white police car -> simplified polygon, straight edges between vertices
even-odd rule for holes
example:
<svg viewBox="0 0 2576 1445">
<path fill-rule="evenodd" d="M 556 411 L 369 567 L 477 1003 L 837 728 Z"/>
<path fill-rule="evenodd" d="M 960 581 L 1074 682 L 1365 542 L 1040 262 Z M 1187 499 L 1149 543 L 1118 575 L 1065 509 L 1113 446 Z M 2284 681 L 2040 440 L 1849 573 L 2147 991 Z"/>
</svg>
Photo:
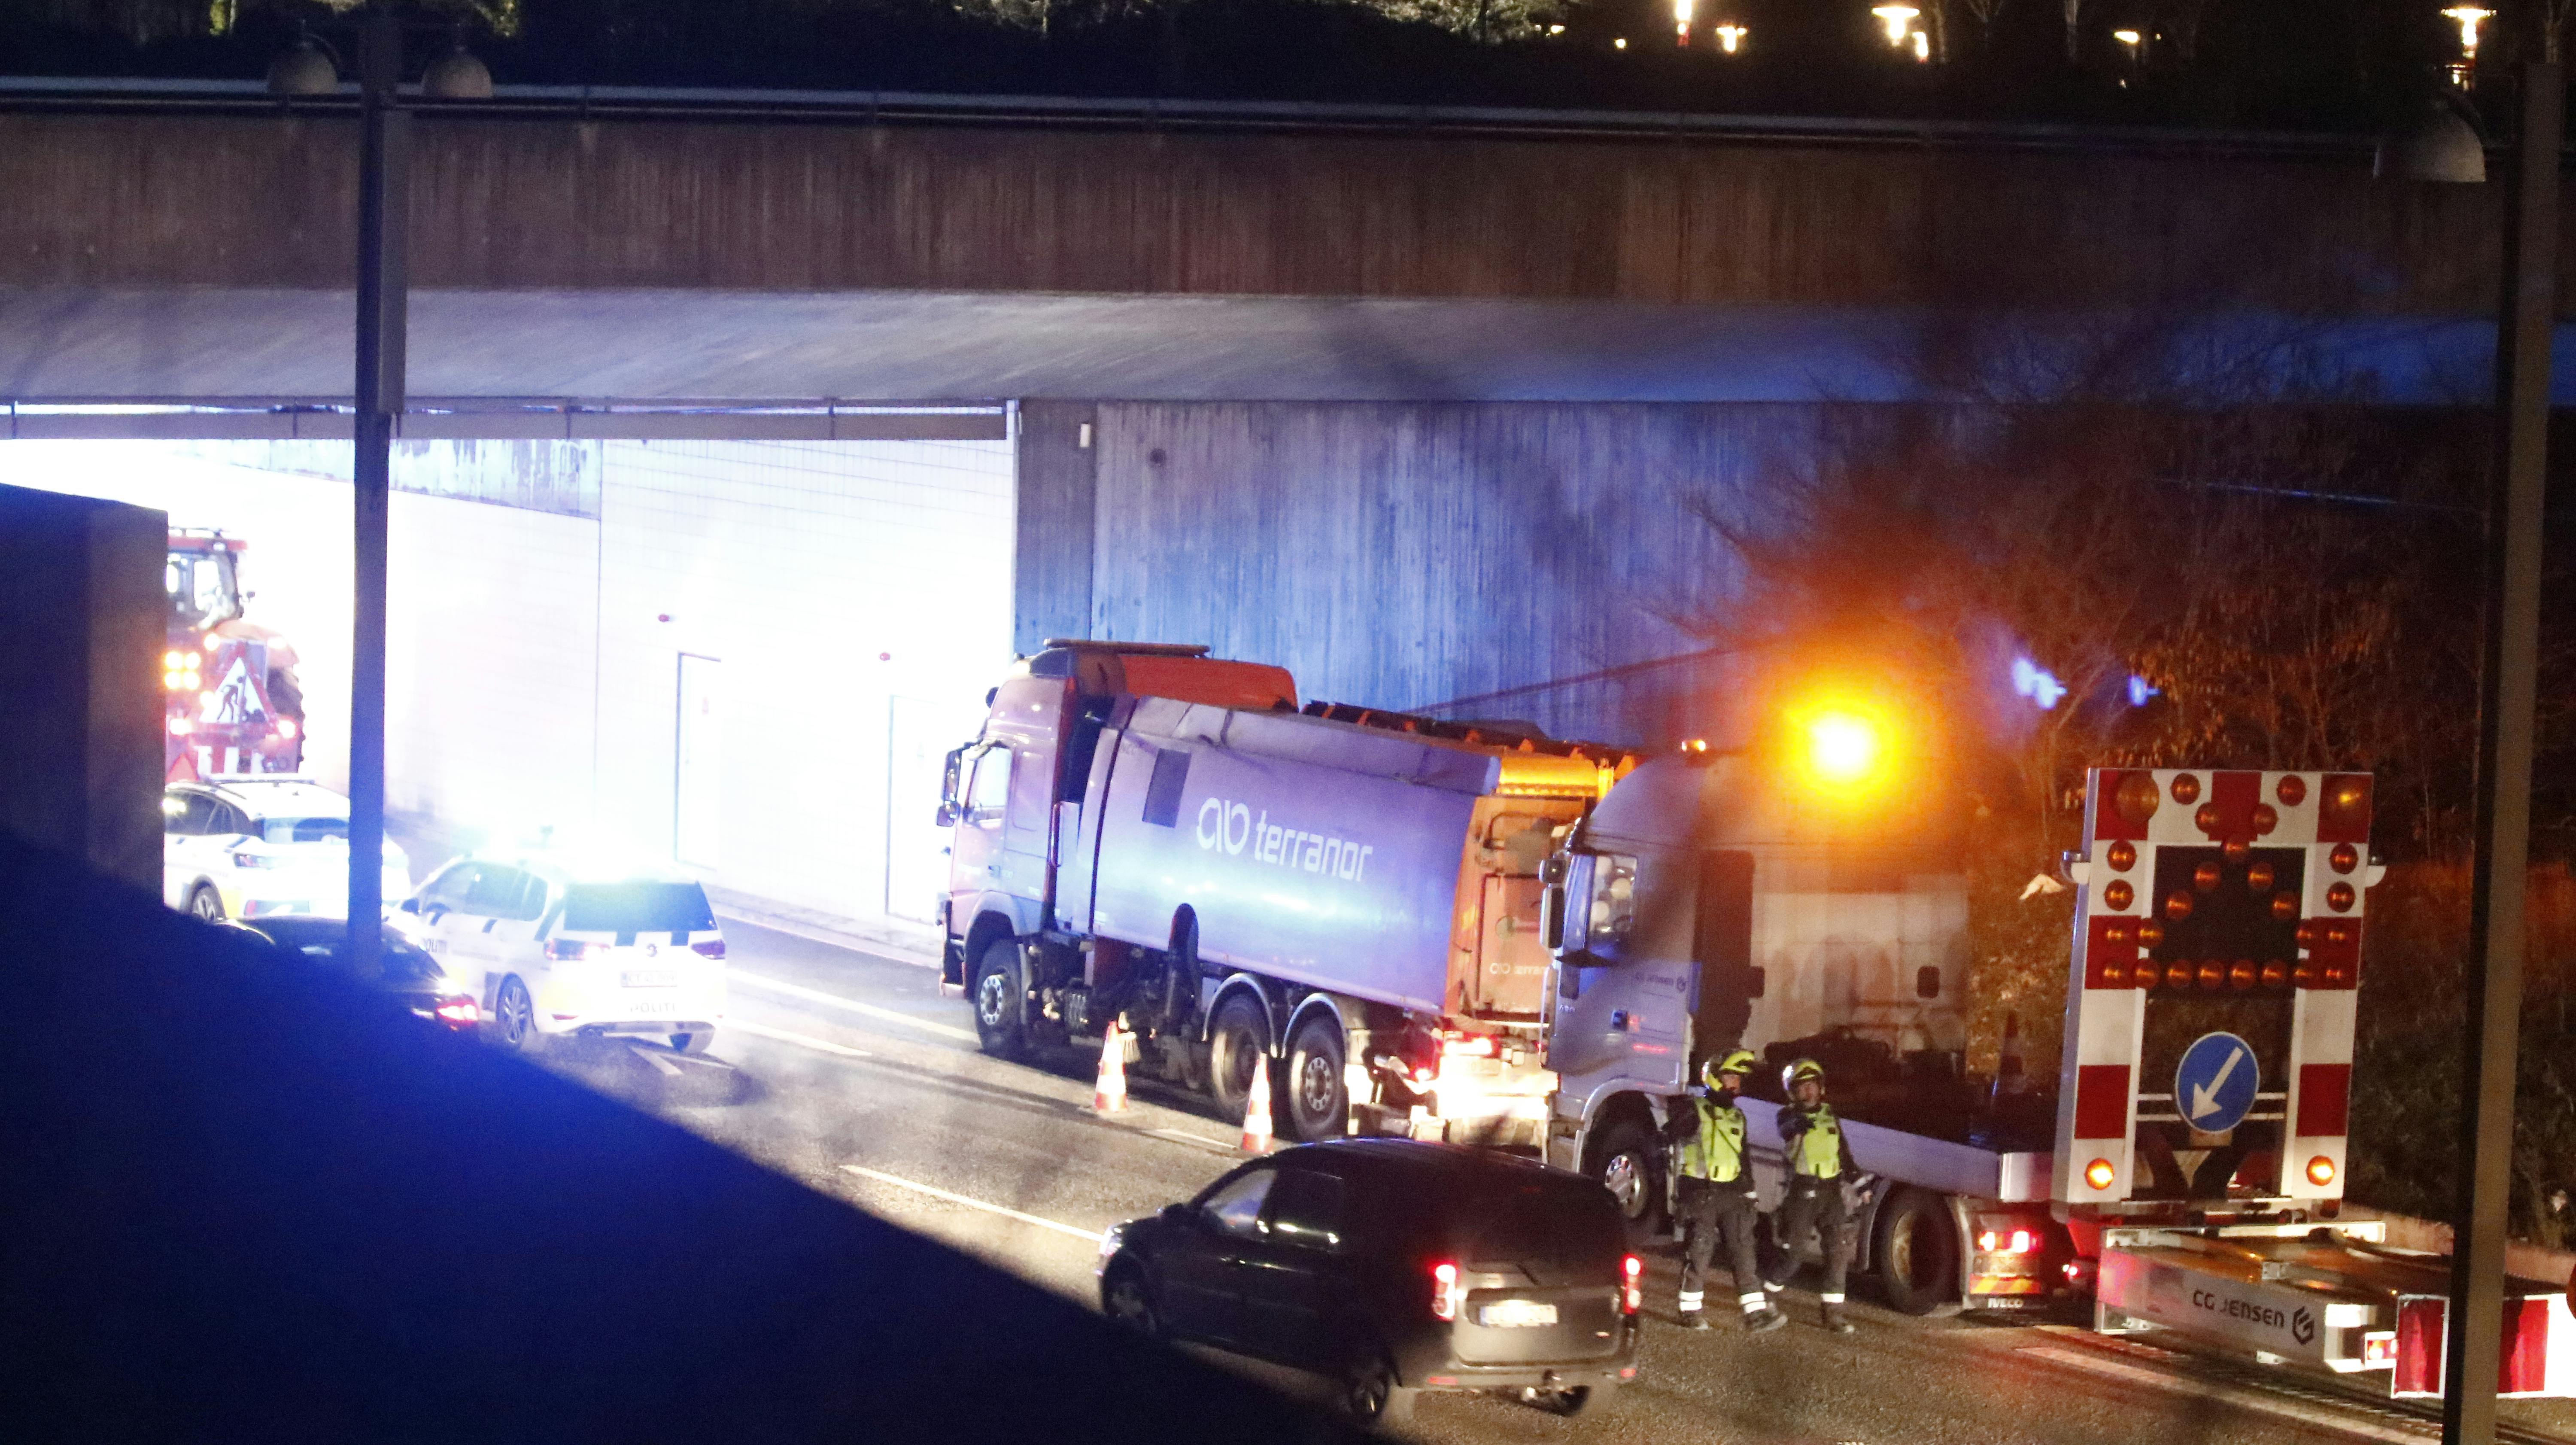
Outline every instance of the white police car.
<svg viewBox="0 0 2576 1445">
<path fill-rule="evenodd" d="M 348 800 L 342 795 L 302 779 L 249 778 L 172 784 L 164 791 L 164 903 L 208 920 L 255 919 L 285 915 L 346 917 L 348 876 Z M 408 863 L 401 849 L 388 839 L 382 855 L 384 898 L 398 898 L 410 889 Z"/>
<path fill-rule="evenodd" d="M 440 961 L 447 977 L 474 994 L 492 1036 L 528 1054 L 574 1035 L 649 1039 L 685 1053 L 703 1053 L 713 1041 L 727 1002 L 725 944 L 700 884 L 674 868 L 593 862 L 539 849 L 480 851 L 448 863 L 399 906 L 402 928 Z"/>
</svg>

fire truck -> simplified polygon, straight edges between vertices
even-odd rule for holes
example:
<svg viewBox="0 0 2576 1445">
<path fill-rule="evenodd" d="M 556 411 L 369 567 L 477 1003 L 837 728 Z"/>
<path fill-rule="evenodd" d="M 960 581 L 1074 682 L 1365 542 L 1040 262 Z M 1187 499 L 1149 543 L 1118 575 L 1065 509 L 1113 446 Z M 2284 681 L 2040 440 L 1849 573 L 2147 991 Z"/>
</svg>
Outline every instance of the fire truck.
<svg viewBox="0 0 2576 1445">
<path fill-rule="evenodd" d="M 1901 796 L 1837 836 L 1745 756 L 1685 752 L 1639 766 L 1603 798 L 1545 867 L 1544 924 L 1556 963 L 1548 992 L 1547 1063 L 1559 1076 L 1545 1147 L 1549 1161 L 1600 1177 L 1642 1226 L 1655 1226 L 1667 1187 L 1654 1133 L 1709 1053 L 1747 1041 L 1772 1058 L 1824 1057 L 1863 1185 L 1854 1190 L 1858 1269 L 1901 1311 L 2017 1310 L 2090 1298 L 2096 1327 L 2338 1373 L 2386 1370 L 2396 1395 L 2439 1394 L 2448 1259 L 2386 1247 L 2382 1221 L 2339 1218 L 2351 1147 L 2347 1132 L 2365 894 L 2381 873 L 2368 854 L 2372 779 L 2359 773 L 2104 768 L 2088 775 L 2082 842 L 2064 866 L 2075 899 L 2062 1064 L 2054 1088 L 1973 1087 L 1954 1052 L 1966 901 L 1938 839 L 1904 836 Z M 2503 1394 L 2576 1394 L 2576 1335 L 2562 1283 L 2508 1282 Z M 1757 1077 L 1745 1105 L 1765 1207 L 1783 1191 L 1776 1079 Z"/>
<path fill-rule="evenodd" d="M 950 888 L 938 903 L 946 937 L 944 981 L 969 995 L 983 1047 L 1001 1057 L 1074 1042 L 1096 1049 L 1116 1019 L 1141 1070 L 1207 1092 L 1228 1115 L 1241 1117 L 1257 1070 L 1270 1070 L 1280 1133 L 1306 1140 L 1360 1131 L 1537 1147 L 1553 1078 L 1539 1063 L 1547 954 L 1539 936 L 1540 865 L 1568 829 L 1635 759 L 1617 750 L 1299 699 L 1285 670 L 1206 656 L 1205 647 L 1053 641 L 992 692 L 982 736 L 949 756 L 940 824 L 952 828 Z"/>
<path fill-rule="evenodd" d="M 173 529 L 169 534 L 165 573 L 167 606 L 162 678 L 165 690 L 165 779 L 179 781 L 245 774 L 291 774 L 301 770 L 305 709 L 296 677 L 296 653 L 285 637 L 245 620 L 238 561 L 247 544 L 212 530 Z"/>
</svg>

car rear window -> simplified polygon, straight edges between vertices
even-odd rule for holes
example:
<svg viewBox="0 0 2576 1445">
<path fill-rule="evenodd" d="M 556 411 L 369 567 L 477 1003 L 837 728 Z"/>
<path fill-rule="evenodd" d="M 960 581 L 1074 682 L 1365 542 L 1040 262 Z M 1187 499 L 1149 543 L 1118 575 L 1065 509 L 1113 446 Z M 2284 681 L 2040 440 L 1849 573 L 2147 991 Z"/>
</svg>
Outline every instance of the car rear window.
<svg viewBox="0 0 2576 1445">
<path fill-rule="evenodd" d="M 1624 1229 L 1614 1201 L 1601 1188 L 1586 1181 L 1489 1174 L 1459 1212 L 1462 1253 L 1471 1260 L 1488 1261 L 1552 1259 L 1570 1261 L 1616 1259 L 1626 1251 Z"/>
<path fill-rule="evenodd" d="M 272 817 L 259 821 L 260 834 L 264 841 L 276 844 L 317 842 L 329 839 L 346 839 L 348 826 L 346 818 L 326 816 L 306 817 Z"/>
<path fill-rule="evenodd" d="M 716 927 L 704 892 L 697 883 L 631 882 L 605 885 L 574 885 L 567 890 L 561 928 L 568 931 L 628 933 L 702 931 Z"/>
</svg>

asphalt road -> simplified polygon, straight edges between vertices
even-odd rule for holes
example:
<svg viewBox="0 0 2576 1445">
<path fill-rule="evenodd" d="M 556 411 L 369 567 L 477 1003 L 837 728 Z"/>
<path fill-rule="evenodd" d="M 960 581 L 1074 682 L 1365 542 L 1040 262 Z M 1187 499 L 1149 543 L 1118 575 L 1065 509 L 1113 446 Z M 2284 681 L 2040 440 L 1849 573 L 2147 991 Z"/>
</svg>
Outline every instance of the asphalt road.
<svg viewBox="0 0 2576 1445">
<path fill-rule="evenodd" d="M 977 1051 L 965 1002 L 939 997 L 934 970 L 727 920 L 733 983 L 730 1017 L 710 1060 L 688 1060 L 629 1044 L 588 1045 L 557 1056 L 560 1069 L 855 1205 L 1090 1304 L 1098 1232 L 1192 1194 L 1236 1161 L 1236 1127 L 1187 1095 L 1133 1079 L 1129 1110 L 1109 1120 L 1092 1115 L 1093 1061 L 1069 1056 L 1043 1065 L 1004 1064 Z M 1692 1335 L 1670 1323 L 1675 1274 L 1669 1250 L 1650 1253 L 1647 1329 L 1638 1384 L 1571 1421 L 1489 1398 L 1426 1396 L 1409 1434 L 1426 1442 L 1657 1440 L 1658 1445 L 1879 1445 L 2120 1445 L 2143 1440 L 2239 1445 L 2376 1439 L 2407 1445 L 2439 1438 L 2425 1417 L 2274 1371 L 2202 1361 L 2091 1335 L 2070 1323 L 1915 1320 L 1859 1303 L 1857 1335 L 1835 1339 L 1816 1329 L 1813 1293 L 1791 1288 L 1792 1329 L 1754 1338 L 1726 1326 Z M 2576 1402 L 2509 1404 L 2517 1423 L 2576 1441 Z M 1313 1383 L 1243 1362 L 1231 1362 L 1291 1393 L 1312 1392 Z"/>
</svg>

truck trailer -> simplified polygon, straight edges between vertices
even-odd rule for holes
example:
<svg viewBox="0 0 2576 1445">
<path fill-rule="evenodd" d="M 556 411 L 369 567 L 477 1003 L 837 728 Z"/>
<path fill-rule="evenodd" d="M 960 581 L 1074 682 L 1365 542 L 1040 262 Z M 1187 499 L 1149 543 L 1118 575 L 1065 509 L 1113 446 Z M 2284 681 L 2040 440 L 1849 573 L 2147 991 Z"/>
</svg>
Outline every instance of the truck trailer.
<svg viewBox="0 0 2576 1445">
<path fill-rule="evenodd" d="M 1117 1020 L 1142 1071 L 1207 1092 L 1229 1114 L 1245 1109 L 1256 1070 L 1270 1068 L 1280 1132 L 1296 1140 L 1381 1132 L 1537 1148 L 1555 1081 L 1539 1061 L 1549 959 L 1539 932 L 1540 864 L 1635 759 L 1620 750 L 1549 740 L 1519 728 L 1470 726 L 1299 699 L 1283 669 L 1208 657 L 1201 647 L 1053 641 L 993 691 L 981 737 L 949 756 L 941 816 L 952 831 L 950 889 L 941 900 L 946 982 L 968 993 L 983 1047 L 1007 1058 L 1041 1045 L 1098 1041 Z"/>
</svg>

